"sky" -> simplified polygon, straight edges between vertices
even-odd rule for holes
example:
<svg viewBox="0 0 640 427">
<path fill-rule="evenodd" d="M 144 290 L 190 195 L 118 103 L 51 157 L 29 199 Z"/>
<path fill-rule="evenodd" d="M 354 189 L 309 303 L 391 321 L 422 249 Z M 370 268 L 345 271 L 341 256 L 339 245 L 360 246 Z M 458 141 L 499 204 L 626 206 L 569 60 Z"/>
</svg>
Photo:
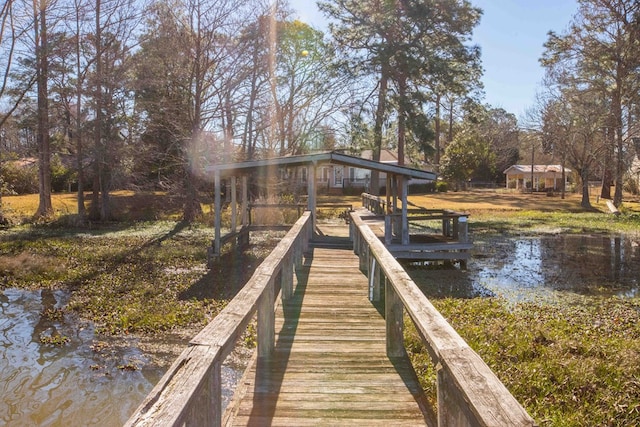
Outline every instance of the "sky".
<svg viewBox="0 0 640 427">
<path fill-rule="evenodd" d="M 479 24 L 474 31 L 473 42 L 481 47 L 484 73 L 482 80 L 484 84 L 485 97 L 484 102 L 494 107 L 504 108 L 508 112 L 515 114 L 519 120 L 523 120 L 527 111 L 534 107 L 537 93 L 544 77 L 544 71 L 538 61 L 544 50 L 543 45 L 550 30 L 560 33 L 565 31 L 577 9 L 576 0 L 470 0 L 473 5 L 483 10 L 483 15 Z M 315 0 L 289 0 L 292 7 L 302 21 L 324 30 L 327 22 L 317 8 Z"/>
</svg>

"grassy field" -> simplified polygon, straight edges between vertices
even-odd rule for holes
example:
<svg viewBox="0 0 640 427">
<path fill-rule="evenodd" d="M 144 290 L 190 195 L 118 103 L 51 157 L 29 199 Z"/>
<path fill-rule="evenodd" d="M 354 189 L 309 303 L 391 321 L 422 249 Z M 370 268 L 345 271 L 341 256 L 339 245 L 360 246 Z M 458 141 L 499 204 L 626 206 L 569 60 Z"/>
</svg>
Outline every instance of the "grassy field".
<svg viewBox="0 0 640 427">
<path fill-rule="evenodd" d="M 69 226 L 75 213 L 75 195 L 54 195 L 53 202 L 58 218 L 49 224 L 24 224 L 0 231 L 0 288 L 67 289 L 72 295 L 65 311 L 95 322 L 100 333 L 151 335 L 162 331 L 198 329 L 219 312 L 280 238 L 276 233 L 266 234 L 248 251 L 240 255 L 227 254 L 211 269 L 205 269 L 206 251 L 212 236 L 209 216 L 203 217 L 203 223 L 187 225 L 179 222 L 180 208 L 178 201 L 157 193 L 116 192 L 113 196 L 117 216 L 123 221 L 82 228 Z M 640 303 L 637 298 L 593 298 L 583 297 L 558 306 L 541 303 L 512 304 L 499 298 L 431 299 L 434 304 L 491 367 L 541 426 L 617 426 L 640 425 Z M 604 202 L 592 201 L 594 209 L 587 211 L 581 208 L 579 195 L 569 195 L 565 198 L 502 192 L 480 191 L 432 194 L 410 197 L 411 205 L 434 209 L 450 209 L 470 213 L 470 233 L 496 236 L 549 233 L 599 233 L 620 232 L 640 234 L 640 205 L 636 202 L 625 202 L 620 217 L 609 214 Z M 433 394 L 433 368 L 411 324 L 407 322 L 406 343 L 425 388 Z M 37 207 L 37 196 L 10 196 L 2 199 L 5 212 L 17 223 L 28 220 Z M 359 204 L 359 197 L 321 198 L 318 203 L 337 202 Z"/>
</svg>

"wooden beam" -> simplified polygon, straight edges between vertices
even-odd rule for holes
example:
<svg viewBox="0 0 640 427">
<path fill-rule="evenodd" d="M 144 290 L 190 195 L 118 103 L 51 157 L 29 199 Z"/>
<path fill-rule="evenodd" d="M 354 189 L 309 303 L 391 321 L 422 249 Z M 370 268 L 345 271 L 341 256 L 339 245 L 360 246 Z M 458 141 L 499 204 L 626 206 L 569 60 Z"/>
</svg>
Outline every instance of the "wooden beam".
<svg viewBox="0 0 640 427">
<path fill-rule="evenodd" d="M 231 216 L 231 231 L 236 233 L 237 227 L 237 187 L 236 189 L 237 179 L 235 175 L 231 177 L 231 211 L 232 209 Z"/>
<path fill-rule="evenodd" d="M 409 233 L 408 210 L 408 179 L 405 177 L 400 177 L 401 181 L 401 200 L 402 204 L 401 235 L 402 236 L 401 241 L 403 245 L 409 245 Z"/>
<path fill-rule="evenodd" d="M 388 357 L 399 357 L 405 355 L 403 332 L 403 305 L 394 288 L 391 284 L 387 283 L 384 285 L 385 290 L 385 308 L 386 330 L 386 349 Z"/>
<path fill-rule="evenodd" d="M 317 217 L 316 213 L 317 197 L 316 172 L 316 163 L 311 163 L 308 167 L 307 179 L 308 185 L 308 209 L 311 213 L 312 219 L 312 233 L 315 233 L 316 227 L 316 221 Z"/>
<path fill-rule="evenodd" d="M 221 210 L 222 206 L 221 199 L 221 179 L 219 171 L 216 171 L 214 175 L 214 204 L 215 214 L 214 225 L 214 254 L 219 257 L 221 253 Z"/>
<path fill-rule="evenodd" d="M 257 325 L 258 333 L 257 343 L 258 353 L 258 357 L 269 357 L 273 351 L 275 343 L 275 325 L 274 296 L 274 278 L 271 277 L 259 302 L 258 307 Z"/>
<path fill-rule="evenodd" d="M 242 207 L 241 220 L 243 226 L 249 226 L 248 215 L 249 198 L 248 193 L 248 177 L 246 174 L 242 176 Z"/>
</svg>

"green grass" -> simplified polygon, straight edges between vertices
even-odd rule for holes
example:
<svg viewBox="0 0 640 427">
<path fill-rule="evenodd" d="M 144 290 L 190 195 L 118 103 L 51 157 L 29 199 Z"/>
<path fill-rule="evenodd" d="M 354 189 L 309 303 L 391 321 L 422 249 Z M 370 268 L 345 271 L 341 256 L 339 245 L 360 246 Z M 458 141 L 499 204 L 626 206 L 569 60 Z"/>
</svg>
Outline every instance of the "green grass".
<svg viewBox="0 0 640 427">
<path fill-rule="evenodd" d="M 469 344 L 477 352 L 540 425 L 559 426 L 640 425 L 640 302 L 607 298 L 576 298 L 561 305 L 543 305 L 528 303 L 507 306 L 503 300 L 492 298 L 458 299 L 447 298 L 432 301 L 436 307 Z M 435 397 L 435 372 L 412 324 L 407 322 L 406 342 L 414 363 L 421 375 L 423 385 L 434 401 Z"/>
</svg>

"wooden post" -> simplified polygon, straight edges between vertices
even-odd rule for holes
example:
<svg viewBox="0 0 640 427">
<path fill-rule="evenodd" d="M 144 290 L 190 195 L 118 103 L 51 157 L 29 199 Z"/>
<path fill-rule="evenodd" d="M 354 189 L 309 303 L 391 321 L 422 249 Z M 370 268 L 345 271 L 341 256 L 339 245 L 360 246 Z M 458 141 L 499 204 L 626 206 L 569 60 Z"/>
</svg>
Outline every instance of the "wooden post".
<svg viewBox="0 0 640 427">
<path fill-rule="evenodd" d="M 211 397 L 213 408 L 213 417 L 211 425 L 214 427 L 221 427 L 222 413 L 222 382 L 221 371 L 222 361 L 217 361 L 213 363 L 210 379 L 212 384 L 210 389 L 211 391 Z"/>
<path fill-rule="evenodd" d="M 390 215 L 385 215 L 384 219 L 385 223 L 385 229 L 384 234 L 385 244 L 389 246 L 392 242 L 392 219 Z"/>
<path fill-rule="evenodd" d="M 408 177 L 401 177 L 402 182 L 401 195 L 402 206 L 401 227 L 401 241 L 402 245 L 409 245 L 409 234 L 408 211 Z"/>
<path fill-rule="evenodd" d="M 467 217 L 463 216 L 458 219 L 458 227 L 457 229 L 458 241 L 462 243 L 467 243 L 468 241 L 468 226 Z"/>
<path fill-rule="evenodd" d="M 392 198 L 390 211 L 394 214 L 398 213 L 398 181 L 402 179 L 400 176 L 394 175 L 391 180 L 392 191 L 391 194 Z M 396 216 L 393 217 L 392 225 L 393 235 L 401 237 L 402 231 L 402 220 Z"/>
<path fill-rule="evenodd" d="M 236 180 L 236 176 L 232 176 L 231 179 L 231 231 L 236 233 L 237 229 L 237 195 Z"/>
<path fill-rule="evenodd" d="M 272 354 L 275 344 L 275 320 L 274 297 L 274 278 L 272 275 L 263 293 L 258 304 L 257 325 L 257 344 L 259 357 L 268 357 Z"/>
<path fill-rule="evenodd" d="M 282 299 L 286 301 L 292 297 L 293 293 L 293 263 L 292 259 L 293 255 L 292 251 L 288 251 L 290 252 L 284 257 L 282 264 L 281 277 L 281 281 Z"/>
<path fill-rule="evenodd" d="M 248 176 L 243 174 L 242 179 L 242 208 L 241 206 L 242 212 L 241 219 L 243 227 L 249 225 L 249 215 L 248 208 L 249 204 L 248 195 Z"/>
<path fill-rule="evenodd" d="M 380 301 L 381 297 L 381 281 L 382 271 L 375 257 L 372 255 L 370 256 L 369 267 L 370 265 L 368 277 L 370 286 L 370 294 L 369 296 L 371 301 L 374 302 Z"/>
<path fill-rule="evenodd" d="M 386 283 L 384 287 L 385 289 L 385 308 L 386 330 L 386 343 L 387 355 L 390 357 L 399 357 L 405 354 L 403 334 L 403 304 L 396 291 L 391 283 Z"/>
<path fill-rule="evenodd" d="M 216 170 L 214 174 L 214 207 L 215 211 L 214 228 L 215 228 L 214 233 L 214 256 L 221 256 L 221 205 L 222 207 L 221 198 L 221 182 L 220 171 Z"/>
<path fill-rule="evenodd" d="M 294 267 L 297 271 L 298 270 L 302 267 L 303 253 L 303 243 L 302 236 L 299 236 L 293 246 L 293 261 Z M 304 229 L 302 232 L 304 233 Z"/>
<path fill-rule="evenodd" d="M 363 243 L 363 239 L 360 239 L 359 252 L 358 251 L 359 259 L 359 267 L 360 271 L 366 274 L 367 270 L 367 257 L 366 255 L 367 247 L 366 243 Z"/>
<path fill-rule="evenodd" d="M 442 225 L 442 233 L 443 237 L 448 237 L 451 229 L 450 218 L 446 216 L 446 212 L 444 218 L 443 216 Z"/>
<path fill-rule="evenodd" d="M 385 215 L 389 215 L 391 209 L 392 209 L 391 201 L 392 183 L 392 178 L 391 174 L 387 173 L 386 176 L 386 183 L 385 196 L 386 204 Z"/>
<path fill-rule="evenodd" d="M 311 235 L 312 233 L 312 236 L 316 229 L 316 218 L 317 220 L 316 212 L 317 196 L 316 173 L 316 166 L 314 162 L 308 166 L 308 209 L 311 213 L 312 217 Z"/>
<path fill-rule="evenodd" d="M 197 394 L 189 404 L 186 425 L 203 425 L 220 427 L 222 418 L 221 407 L 221 363 L 218 361 L 212 364 L 207 375 L 202 378 L 202 381 L 197 390 Z"/>
</svg>

